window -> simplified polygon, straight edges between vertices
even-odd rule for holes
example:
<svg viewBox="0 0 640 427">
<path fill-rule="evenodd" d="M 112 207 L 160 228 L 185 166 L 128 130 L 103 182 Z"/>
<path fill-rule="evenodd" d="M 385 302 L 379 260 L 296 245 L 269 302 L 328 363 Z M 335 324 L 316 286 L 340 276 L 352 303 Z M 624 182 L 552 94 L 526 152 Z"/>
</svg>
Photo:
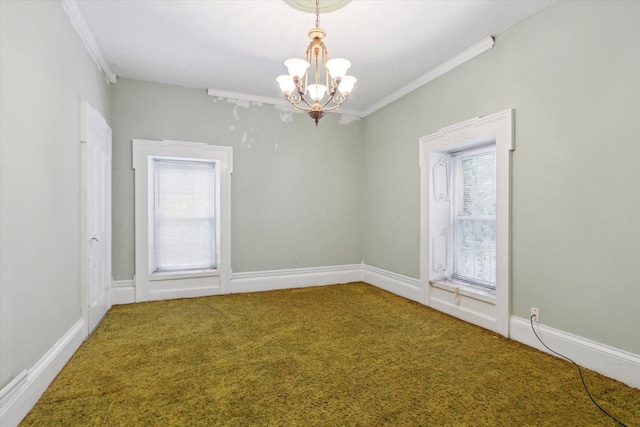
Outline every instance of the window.
<svg viewBox="0 0 640 427">
<path fill-rule="evenodd" d="M 135 171 L 135 302 L 166 299 L 195 297 L 227 293 L 231 277 L 230 248 L 230 207 L 232 164 L 232 148 L 192 142 L 132 140 L 133 167 Z"/>
<path fill-rule="evenodd" d="M 452 261 L 451 278 L 494 289 L 496 284 L 496 165 L 495 144 L 491 146 L 459 152 L 452 156 L 453 160 L 452 177 L 454 195 L 451 199 L 451 221 Z"/>
<path fill-rule="evenodd" d="M 509 337 L 511 273 L 511 173 L 512 153 L 515 148 L 513 128 L 514 110 L 507 110 L 484 117 L 478 117 L 443 128 L 432 134 L 420 138 L 421 202 L 420 272 L 422 297 L 425 304 L 449 314 Z"/>
<path fill-rule="evenodd" d="M 154 273 L 215 269 L 217 265 L 216 234 L 216 210 L 215 183 L 216 179 L 215 162 L 202 162 L 191 160 L 169 160 L 156 158 L 153 162 L 154 179 L 152 191 L 154 212 L 153 223 Z"/>
</svg>

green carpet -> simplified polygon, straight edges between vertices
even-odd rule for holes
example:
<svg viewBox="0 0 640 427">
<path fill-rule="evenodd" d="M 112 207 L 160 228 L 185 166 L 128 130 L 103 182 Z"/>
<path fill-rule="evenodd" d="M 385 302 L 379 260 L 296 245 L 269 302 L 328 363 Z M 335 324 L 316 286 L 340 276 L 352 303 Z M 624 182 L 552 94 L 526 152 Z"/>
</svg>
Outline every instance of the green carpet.
<svg viewBox="0 0 640 427">
<path fill-rule="evenodd" d="M 20 425 L 27 426 L 378 426 L 383 425 L 416 426 L 438 425 L 509 426 L 616 426 L 614 422 L 599 411 L 586 396 L 574 365 L 361 282 L 343 285 L 114 306 L 96 332 L 80 348 Z M 640 426 L 640 391 L 585 369 L 585 379 L 598 403 L 630 426 Z"/>
</svg>

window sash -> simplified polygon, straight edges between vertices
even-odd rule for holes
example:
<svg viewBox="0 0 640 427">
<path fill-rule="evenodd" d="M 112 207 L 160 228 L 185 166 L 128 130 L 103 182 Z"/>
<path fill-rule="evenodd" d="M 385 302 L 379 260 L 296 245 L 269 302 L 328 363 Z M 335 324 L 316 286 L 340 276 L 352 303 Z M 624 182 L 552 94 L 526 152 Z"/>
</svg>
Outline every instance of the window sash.
<svg viewBox="0 0 640 427">
<path fill-rule="evenodd" d="M 456 153 L 453 162 L 454 197 L 452 197 L 451 216 L 452 243 L 451 278 L 472 284 L 494 289 L 496 285 L 496 161 L 495 145 Z"/>
<path fill-rule="evenodd" d="M 496 279 L 496 245 L 495 234 L 496 220 L 479 220 L 457 219 L 455 229 L 454 257 L 452 278 L 495 289 Z M 469 232 L 470 228 L 474 231 Z"/>
<path fill-rule="evenodd" d="M 217 265 L 216 242 L 216 200 L 215 162 L 207 162 L 190 160 L 154 159 L 153 214 L 153 271 L 157 273 L 215 269 Z"/>
</svg>

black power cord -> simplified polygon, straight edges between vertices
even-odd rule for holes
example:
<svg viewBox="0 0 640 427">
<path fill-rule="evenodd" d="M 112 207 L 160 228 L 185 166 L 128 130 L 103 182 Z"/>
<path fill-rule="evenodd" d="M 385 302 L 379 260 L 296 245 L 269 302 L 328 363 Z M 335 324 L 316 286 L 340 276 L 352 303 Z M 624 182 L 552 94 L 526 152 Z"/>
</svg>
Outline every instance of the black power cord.
<svg viewBox="0 0 640 427">
<path fill-rule="evenodd" d="M 534 314 L 530 318 L 531 327 L 533 332 L 542 345 L 550 351 L 555 354 L 567 360 L 576 366 L 577 368 L 585 390 L 588 396 L 596 407 L 600 409 L 601 411 L 620 425 L 624 427 L 629 427 L 628 426 L 616 418 L 600 406 L 595 400 L 592 396 L 588 389 L 584 379 L 582 371 L 579 365 L 571 359 L 566 356 L 555 351 L 546 345 L 541 339 L 536 332 L 534 328 L 533 322 Z"/>
</svg>

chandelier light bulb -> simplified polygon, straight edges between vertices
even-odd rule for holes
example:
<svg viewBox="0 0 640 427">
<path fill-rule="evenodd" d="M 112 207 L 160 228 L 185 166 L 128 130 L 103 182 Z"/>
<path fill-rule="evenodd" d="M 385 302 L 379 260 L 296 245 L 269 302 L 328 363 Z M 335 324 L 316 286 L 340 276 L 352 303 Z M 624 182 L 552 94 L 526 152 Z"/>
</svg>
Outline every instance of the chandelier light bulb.
<svg viewBox="0 0 640 427">
<path fill-rule="evenodd" d="M 310 65 L 310 63 L 305 60 L 296 58 L 285 60 L 284 64 L 287 68 L 289 73 L 292 78 L 299 77 L 297 78 L 302 78 L 305 74 Z"/>
<path fill-rule="evenodd" d="M 318 84 L 308 85 L 308 92 L 311 97 L 314 101 L 319 102 L 324 96 L 327 90 L 327 86 Z"/>
<path fill-rule="evenodd" d="M 346 76 L 348 70 L 351 65 L 350 61 L 342 58 L 335 58 L 327 61 L 325 65 L 329 72 L 332 78 L 336 79 L 337 78 L 342 78 Z"/>
<path fill-rule="evenodd" d="M 346 94 L 351 93 L 355 84 L 358 80 L 354 77 L 352 76 L 347 76 L 343 77 L 338 89 L 342 94 Z"/>
<path fill-rule="evenodd" d="M 295 83 L 293 79 L 294 78 L 289 75 L 280 75 L 282 76 L 278 76 L 276 80 L 279 84 L 281 90 L 285 93 L 293 93 L 296 87 Z"/>
</svg>

